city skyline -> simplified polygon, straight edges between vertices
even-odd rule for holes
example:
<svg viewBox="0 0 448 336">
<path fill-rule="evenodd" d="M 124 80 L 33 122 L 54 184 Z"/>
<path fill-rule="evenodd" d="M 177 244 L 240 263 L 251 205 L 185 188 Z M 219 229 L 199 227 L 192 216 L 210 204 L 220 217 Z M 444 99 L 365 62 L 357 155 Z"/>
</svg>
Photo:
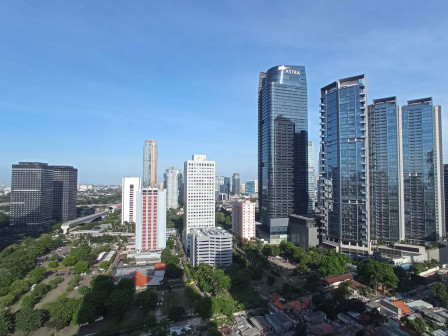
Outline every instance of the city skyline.
<svg viewBox="0 0 448 336">
<path fill-rule="evenodd" d="M 447 45 L 445 13 L 448 7 L 444 1 L 434 1 L 430 7 L 423 3 L 414 3 L 409 9 L 404 1 L 365 3 L 347 1 L 347 7 L 336 3 L 305 2 L 298 4 L 292 2 L 270 3 L 254 6 L 249 3 L 211 5 L 207 3 L 169 5 L 137 2 L 125 6 L 110 2 L 106 8 L 100 4 L 91 4 L 87 7 L 77 3 L 63 4 L 49 2 L 44 8 L 20 0 L 3 4 L 0 16 L 0 36 L 4 42 L 0 48 L 0 66 L 4 79 L 1 85 L 2 97 L 0 108 L 4 130 L 1 145 L 0 182 L 10 183 L 11 163 L 22 161 L 58 162 L 79 168 L 79 184 L 120 184 L 121 176 L 141 176 L 141 142 L 148 138 L 157 139 L 160 151 L 158 180 L 163 181 L 163 169 L 173 166 L 180 167 L 192 151 L 211 155 L 218 164 L 217 176 L 230 176 L 237 170 L 243 182 L 257 178 L 257 73 L 280 64 L 300 64 L 306 66 L 308 83 L 309 138 L 317 148 L 319 124 L 319 93 L 322 86 L 337 78 L 345 78 L 361 73 L 366 74 L 369 87 L 369 104 L 375 99 L 392 95 L 399 97 L 398 104 L 402 105 L 416 97 L 431 97 L 443 107 L 448 105 L 448 99 L 443 92 L 447 81 L 444 54 Z M 126 120 L 140 120 L 125 138 L 118 135 Z M 448 143 L 444 136 L 444 157 L 448 157 Z M 385 36 L 394 43 L 382 48 Z M 282 22 L 277 26 L 270 25 L 272 21 Z M 365 20 L 366 14 L 376 20 Z"/>
</svg>

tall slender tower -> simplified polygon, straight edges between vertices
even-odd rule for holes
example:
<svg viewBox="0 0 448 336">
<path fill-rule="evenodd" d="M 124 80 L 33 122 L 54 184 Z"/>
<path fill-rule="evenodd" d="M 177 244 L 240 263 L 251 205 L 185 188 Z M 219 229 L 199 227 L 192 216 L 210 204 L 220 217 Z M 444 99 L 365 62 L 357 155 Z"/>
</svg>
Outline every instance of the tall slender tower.
<svg viewBox="0 0 448 336">
<path fill-rule="evenodd" d="M 184 233 L 183 231 L 185 245 L 189 248 L 191 243 L 190 231 L 194 228 L 215 227 L 215 161 L 208 161 L 206 155 L 198 155 L 194 154 L 192 160 L 185 161 L 184 170 Z"/>
<path fill-rule="evenodd" d="M 314 154 L 315 156 L 314 147 L 312 141 L 308 141 L 308 193 L 309 197 L 308 206 L 308 214 L 313 215 L 315 214 L 315 206 L 317 199 L 316 192 L 316 188 L 315 165 L 315 161 Z"/>
<path fill-rule="evenodd" d="M 373 100 L 373 104 L 368 106 L 369 134 L 369 168 L 370 178 L 369 182 L 370 196 L 370 215 L 371 239 L 378 241 L 400 241 L 405 239 L 404 232 L 403 179 L 402 166 L 403 162 L 402 147 L 402 138 L 401 109 L 398 107 L 396 97 L 391 97 Z"/>
<path fill-rule="evenodd" d="M 167 209 L 177 209 L 179 205 L 179 176 L 180 172 L 177 168 L 171 167 L 165 170 L 165 186 L 167 198 Z"/>
<path fill-rule="evenodd" d="M 287 238 L 289 215 L 293 213 L 298 214 L 306 214 L 308 206 L 307 153 L 308 140 L 307 109 L 307 85 L 305 69 L 303 66 L 281 65 L 260 73 L 258 91 L 258 163 L 259 203 L 262 226 L 260 234 L 271 243 L 276 244 Z"/>
<path fill-rule="evenodd" d="M 362 75 L 339 80 L 321 89 L 321 139 L 320 162 L 321 175 L 319 205 L 323 216 L 321 221 L 323 225 L 323 243 L 335 247 L 341 251 L 351 253 L 366 254 L 370 253 L 370 228 L 368 215 L 369 211 L 369 186 L 368 119 L 366 108 L 366 75 Z"/>
<path fill-rule="evenodd" d="M 443 172 L 441 122 L 441 107 L 433 105 L 432 97 L 422 99 L 410 100 L 402 109 L 403 149 L 404 204 L 405 237 L 412 241 L 433 241 L 445 238 Z"/>
<path fill-rule="evenodd" d="M 239 173 L 234 173 L 232 177 L 232 193 L 235 195 L 239 195 L 241 192 L 241 188 L 240 177 Z"/>
<path fill-rule="evenodd" d="M 157 188 L 157 144 L 155 140 L 146 140 L 145 143 L 144 149 L 143 172 L 143 188 L 151 187 L 152 188 Z"/>
</svg>

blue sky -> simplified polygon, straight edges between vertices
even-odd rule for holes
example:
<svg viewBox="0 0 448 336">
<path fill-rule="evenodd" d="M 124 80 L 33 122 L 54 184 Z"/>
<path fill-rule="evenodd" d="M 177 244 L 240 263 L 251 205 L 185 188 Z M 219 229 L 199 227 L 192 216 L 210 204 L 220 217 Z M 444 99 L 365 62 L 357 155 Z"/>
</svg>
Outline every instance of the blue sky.
<svg viewBox="0 0 448 336">
<path fill-rule="evenodd" d="M 320 88 L 337 79 L 363 73 L 367 74 L 368 100 L 396 95 L 402 105 L 409 99 L 432 96 L 435 103 L 447 108 L 448 1 L 252 1 L 105 1 L 33 1 L 5 0 L 0 3 L 0 182 L 10 183 L 11 163 L 22 161 L 38 161 L 76 166 L 79 170 L 79 183 L 100 184 L 121 184 L 121 176 L 141 176 L 144 139 L 157 139 L 159 151 L 159 182 L 168 166 L 183 167 L 183 162 L 196 152 L 216 161 L 218 175 L 229 175 L 239 171 L 243 182 L 257 176 L 257 89 L 259 72 L 280 64 L 304 65 L 307 72 L 310 140 L 318 144 L 318 109 Z M 444 137 L 444 157 L 448 158 L 448 141 Z"/>
</svg>

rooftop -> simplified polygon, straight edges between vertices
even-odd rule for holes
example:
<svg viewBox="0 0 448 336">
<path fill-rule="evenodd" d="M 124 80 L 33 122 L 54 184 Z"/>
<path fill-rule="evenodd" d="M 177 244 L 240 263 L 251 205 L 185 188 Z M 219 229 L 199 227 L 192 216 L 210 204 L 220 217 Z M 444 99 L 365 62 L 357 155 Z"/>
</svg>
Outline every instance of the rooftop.
<svg viewBox="0 0 448 336">
<path fill-rule="evenodd" d="M 191 233 L 196 235 L 199 237 L 212 236 L 216 236 L 231 237 L 233 236 L 224 229 L 220 227 L 205 227 L 207 228 L 203 228 L 191 229 Z"/>
</svg>

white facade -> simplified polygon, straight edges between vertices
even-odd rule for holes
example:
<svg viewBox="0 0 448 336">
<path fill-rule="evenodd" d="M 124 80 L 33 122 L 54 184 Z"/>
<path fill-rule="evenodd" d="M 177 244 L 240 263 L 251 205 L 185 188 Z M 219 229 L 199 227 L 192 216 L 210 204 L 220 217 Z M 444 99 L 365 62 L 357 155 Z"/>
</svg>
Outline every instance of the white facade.
<svg viewBox="0 0 448 336">
<path fill-rule="evenodd" d="M 137 206 L 136 213 L 136 229 L 135 244 L 137 252 L 141 252 L 160 251 L 166 247 L 166 194 L 165 190 L 160 190 L 156 188 L 144 188 L 137 193 L 136 202 Z"/>
<path fill-rule="evenodd" d="M 317 199 L 316 185 L 315 166 L 315 156 L 313 143 L 310 141 L 308 141 L 308 192 L 309 196 L 308 205 L 308 213 L 312 215 L 315 211 L 315 206 Z"/>
<path fill-rule="evenodd" d="M 232 235 L 220 227 L 208 227 L 210 228 L 195 229 L 191 229 L 191 241 L 190 258 L 193 263 L 193 266 L 197 266 L 201 263 L 205 263 L 217 267 L 230 265 L 232 262 Z"/>
<path fill-rule="evenodd" d="M 125 221 L 130 222 L 136 222 L 136 193 L 141 190 L 141 179 L 138 177 L 123 177 L 122 180 L 122 225 Z"/>
<path fill-rule="evenodd" d="M 232 205 L 232 228 L 235 236 L 241 239 L 245 239 L 249 240 L 256 237 L 255 230 L 255 203 L 248 201 L 241 202 L 236 201 Z"/>
<path fill-rule="evenodd" d="M 165 170 L 165 182 L 167 209 L 177 209 L 179 205 L 179 188 L 180 172 L 177 168 L 171 167 Z"/>
<path fill-rule="evenodd" d="M 184 167 L 184 240 L 188 249 L 190 246 L 190 239 L 189 235 L 191 229 L 196 228 L 215 227 L 215 161 L 208 161 L 206 155 L 193 155 L 192 160 L 186 160 Z"/>
</svg>

